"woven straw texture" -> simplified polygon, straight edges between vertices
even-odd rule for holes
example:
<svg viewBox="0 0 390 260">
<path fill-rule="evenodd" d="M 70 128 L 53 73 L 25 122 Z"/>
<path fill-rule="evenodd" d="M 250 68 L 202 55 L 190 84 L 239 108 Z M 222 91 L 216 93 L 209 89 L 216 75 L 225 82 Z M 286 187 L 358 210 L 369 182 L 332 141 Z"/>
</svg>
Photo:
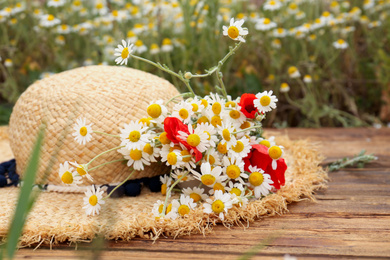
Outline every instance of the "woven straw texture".
<svg viewBox="0 0 390 260">
<path fill-rule="evenodd" d="M 151 193 L 148 189 L 144 188 L 141 195 L 135 198 L 127 197 L 115 199 L 109 199 L 103 208 L 99 216 L 87 217 L 82 209 L 83 195 L 79 194 L 63 194 L 52 192 L 45 192 L 41 193 L 38 200 L 29 216 L 21 240 L 21 246 L 25 246 L 45 244 L 55 244 L 67 241 L 86 241 L 91 240 L 97 235 L 103 235 L 106 239 L 123 240 L 129 240 L 136 237 L 156 239 L 160 236 L 169 236 L 174 237 L 199 233 L 205 234 L 211 231 L 213 225 L 221 222 L 216 216 L 203 214 L 203 208 L 200 204 L 197 209 L 184 217 L 173 221 L 166 221 L 156 220 L 151 213 L 154 202 L 165 199 L 160 193 Z M 285 157 L 289 167 L 286 173 L 286 184 L 276 194 L 272 194 L 261 200 L 250 202 L 246 208 L 232 208 L 226 216 L 222 224 L 228 226 L 242 222 L 249 222 L 264 216 L 271 216 L 287 212 L 287 203 L 300 201 L 304 196 L 314 200 L 313 194 L 314 190 L 325 186 L 328 175 L 319 165 L 322 160 L 315 147 L 307 141 L 291 141 L 286 137 L 280 137 L 276 141 L 287 149 Z M 1 188 L 0 193 L 0 204 L 2 208 L 0 212 L 0 237 L 5 236 L 14 210 L 18 192 L 18 188 Z M 176 194 L 173 198 L 177 198 Z"/>
<path fill-rule="evenodd" d="M 167 81 L 156 76 L 137 70 L 123 67 L 99 66 L 90 66 L 67 71 L 36 82 L 23 93 L 16 104 L 10 119 L 9 130 L 10 143 L 17 162 L 17 173 L 23 174 L 41 122 L 47 122 L 44 144 L 41 149 L 41 163 L 38 174 L 37 183 L 63 185 L 58 175 L 59 164 L 68 161 L 86 163 L 101 152 L 120 145 L 120 140 L 117 138 L 93 134 L 93 140 L 85 145 L 78 144 L 72 135 L 74 122 L 81 116 L 86 118 L 88 123 L 93 123 L 93 130 L 116 135 L 120 133 L 119 129 L 125 123 L 147 116 L 146 109 L 150 102 L 159 99 L 167 100 L 174 96 L 179 94 L 175 87 Z M 129 168 L 119 162 L 104 166 L 93 172 L 94 184 L 118 183 L 129 175 Z M 166 172 L 167 168 L 156 162 L 143 171 L 133 175 L 132 179 L 155 176 Z M 93 167 L 102 163 L 123 158 L 118 152 L 113 151 L 95 160 L 89 167 Z M 48 168 L 47 180 L 43 179 Z M 85 180 L 84 184 L 93 184 Z"/>
</svg>

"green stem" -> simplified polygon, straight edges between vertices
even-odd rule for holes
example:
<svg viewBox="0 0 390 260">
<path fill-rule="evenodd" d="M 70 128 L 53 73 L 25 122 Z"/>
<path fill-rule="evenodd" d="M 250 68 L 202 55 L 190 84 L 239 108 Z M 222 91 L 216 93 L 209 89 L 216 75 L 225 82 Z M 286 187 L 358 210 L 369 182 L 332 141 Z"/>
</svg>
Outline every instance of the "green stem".
<svg viewBox="0 0 390 260">
<path fill-rule="evenodd" d="M 102 132 L 98 131 L 93 131 L 93 133 L 95 133 L 109 136 L 114 137 L 120 138 L 120 136 L 118 135 L 114 135 Z"/>
<path fill-rule="evenodd" d="M 110 197 L 114 191 L 125 183 L 132 175 L 135 171 L 134 168 L 127 178 L 118 185 L 105 197 L 102 199 L 104 200 Z"/>
<path fill-rule="evenodd" d="M 219 68 L 216 73 L 218 81 L 219 81 L 221 87 L 221 91 L 225 98 L 227 99 L 227 94 L 225 86 L 223 82 L 222 77 L 223 77 L 222 72 L 221 73 Z"/>
<path fill-rule="evenodd" d="M 115 160 L 101 164 L 90 169 L 87 171 L 89 172 L 105 165 L 121 161 L 128 161 L 125 159 L 119 159 Z"/>
<path fill-rule="evenodd" d="M 165 106 L 166 106 L 171 102 L 177 98 L 180 97 L 186 97 L 188 95 L 192 95 L 192 93 L 188 92 L 184 93 L 183 93 L 173 97 L 166 102 Z"/>
<path fill-rule="evenodd" d="M 232 134 L 236 134 L 247 131 L 253 129 L 261 128 L 263 126 L 259 125 L 257 125 L 244 129 L 234 132 L 232 132 Z"/>
<path fill-rule="evenodd" d="M 176 185 L 183 179 L 184 179 L 189 172 L 188 171 L 182 175 L 177 181 L 172 184 L 166 194 L 165 202 L 164 203 L 163 209 L 162 213 L 164 217 L 165 215 L 165 213 L 167 205 L 168 199 L 170 196 L 171 192 Z"/>
<path fill-rule="evenodd" d="M 121 148 L 126 147 L 124 146 L 117 146 L 119 147 L 115 147 L 111 149 L 110 149 L 99 154 L 92 159 L 90 159 L 92 160 L 85 165 L 88 167 L 88 165 L 92 163 L 94 160 L 103 155 L 109 152 L 120 149 Z"/>
</svg>

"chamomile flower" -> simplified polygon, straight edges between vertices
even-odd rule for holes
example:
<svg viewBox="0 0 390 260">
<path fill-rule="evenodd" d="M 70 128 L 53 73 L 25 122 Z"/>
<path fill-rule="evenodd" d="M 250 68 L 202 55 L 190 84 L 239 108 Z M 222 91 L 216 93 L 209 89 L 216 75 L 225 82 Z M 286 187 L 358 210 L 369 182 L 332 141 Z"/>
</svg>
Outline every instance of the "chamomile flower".
<svg viewBox="0 0 390 260">
<path fill-rule="evenodd" d="M 284 83 L 281 84 L 280 87 L 279 91 L 282 93 L 285 93 L 289 91 L 290 90 L 290 86 L 288 84 L 284 82 Z"/>
<path fill-rule="evenodd" d="M 90 186 L 85 193 L 85 197 L 83 198 L 84 202 L 84 206 L 83 207 L 85 210 L 87 215 L 98 215 L 102 204 L 105 204 L 105 201 L 103 199 L 103 195 L 104 191 L 99 189 L 101 188 L 97 186 L 96 191 L 94 186 Z"/>
<path fill-rule="evenodd" d="M 280 49 L 281 47 L 281 40 L 279 39 L 275 39 L 271 42 L 271 46 L 276 49 Z"/>
<path fill-rule="evenodd" d="M 284 152 L 283 150 L 284 148 L 283 146 L 279 146 L 273 145 L 275 146 L 271 146 L 268 150 L 268 153 L 270 157 L 271 157 L 273 161 L 272 162 L 272 169 L 275 170 L 277 169 L 277 160 L 283 156 Z"/>
<path fill-rule="evenodd" d="M 335 42 L 333 42 L 333 46 L 337 49 L 344 49 L 348 48 L 348 44 L 345 40 L 341 39 L 340 39 Z"/>
<path fill-rule="evenodd" d="M 249 154 L 251 149 L 251 144 L 250 146 L 249 141 L 245 136 L 240 139 L 236 141 L 236 143 L 231 146 L 231 149 L 229 149 L 228 153 L 230 157 L 239 158 L 244 158 Z"/>
<path fill-rule="evenodd" d="M 153 143 L 146 143 L 144 147 L 143 148 L 143 153 L 147 154 L 147 156 L 146 156 L 150 162 L 157 162 L 156 158 L 160 157 L 160 148 L 154 146 Z"/>
<path fill-rule="evenodd" d="M 276 145 L 275 141 L 275 137 L 273 136 L 271 136 L 271 137 L 267 139 L 263 138 L 260 138 L 260 139 L 258 143 L 265 146 L 269 148 Z"/>
<path fill-rule="evenodd" d="M 52 7 L 59 7 L 63 6 L 66 2 L 65 0 L 50 0 L 47 2 L 47 6 Z"/>
<path fill-rule="evenodd" d="M 54 15 L 50 14 L 45 14 L 40 17 L 40 26 L 45 27 L 52 27 L 61 23 L 60 19 L 54 17 Z"/>
<path fill-rule="evenodd" d="M 269 92 L 265 91 L 261 93 L 256 94 L 257 99 L 254 100 L 254 105 L 258 110 L 258 111 L 263 113 L 271 111 L 271 110 L 276 108 L 276 103 L 278 100 L 275 95 L 273 95 L 272 96 L 273 92 L 271 89 Z"/>
<path fill-rule="evenodd" d="M 201 174 L 194 170 L 191 170 L 195 178 L 202 182 L 205 185 L 209 187 L 213 187 L 215 183 L 220 183 L 226 180 L 228 178 L 225 176 L 221 176 L 222 172 L 222 168 L 220 166 L 214 167 L 212 170 L 210 163 L 203 163 L 201 166 Z"/>
<path fill-rule="evenodd" d="M 253 188 L 254 192 L 256 198 L 260 198 L 262 195 L 264 196 L 268 195 L 271 189 L 272 189 L 271 184 L 273 184 L 273 182 L 271 179 L 270 175 L 265 173 L 264 172 L 263 170 L 254 166 L 249 166 L 249 171 L 250 173 L 248 181 L 249 181 L 249 185 Z"/>
<path fill-rule="evenodd" d="M 232 39 L 238 41 L 245 42 L 245 39 L 242 37 L 245 36 L 248 34 L 248 29 L 242 27 L 244 20 L 242 20 L 234 21 L 234 18 L 231 18 L 229 27 L 225 26 L 223 26 L 223 34 L 224 36 L 228 36 Z"/>
<path fill-rule="evenodd" d="M 226 175 L 232 180 L 238 181 L 243 184 L 244 184 L 243 178 L 248 178 L 248 176 L 244 171 L 244 162 L 243 162 L 241 157 L 237 158 L 224 156 L 223 159 L 224 166 L 223 170 Z"/>
<path fill-rule="evenodd" d="M 268 1 L 263 5 L 263 9 L 266 10 L 274 11 L 280 9 L 282 7 L 282 3 L 280 1 L 276 0 L 270 0 Z"/>
<path fill-rule="evenodd" d="M 76 167 L 76 171 L 79 175 L 83 177 L 87 177 L 90 181 L 94 181 L 93 180 L 92 176 L 88 173 L 88 167 L 84 164 L 79 164 L 76 162 L 69 162 L 72 166 Z"/>
<path fill-rule="evenodd" d="M 164 104 L 163 100 L 156 100 L 158 101 L 151 102 L 147 108 L 147 112 L 150 117 L 152 117 L 152 119 L 158 123 L 162 123 L 164 120 L 168 112 L 168 110 Z"/>
<path fill-rule="evenodd" d="M 177 213 L 175 209 L 173 209 L 173 204 L 174 202 L 176 206 L 177 204 L 177 201 L 175 200 L 176 202 L 172 201 L 172 203 L 168 204 L 166 207 L 164 214 L 163 213 L 164 205 L 164 201 L 158 200 L 153 206 L 152 210 L 152 214 L 157 218 L 159 218 L 165 215 L 165 218 L 172 219 L 176 219 L 177 217 Z"/>
<path fill-rule="evenodd" d="M 180 197 L 179 203 L 177 211 L 179 216 L 184 216 L 191 212 L 190 211 L 195 209 L 197 205 L 191 197 L 183 194 Z"/>
<path fill-rule="evenodd" d="M 125 147 L 122 148 L 117 151 L 122 154 L 127 161 L 128 159 L 127 166 L 131 167 L 131 166 L 136 170 L 144 170 L 144 165 L 150 165 L 149 156 L 148 154 L 139 149 L 133 148 L 135 149 L 128 149 Z"/>
<path fill-rule="evenodd" d="M 232 123 L 235 128 L 239 128 L 245 121 L 246 120 L 246 116 L 241 112 L 241 106 L 237 105 L 234 106 L 236 107 L 229 109 L 231 110 L 227 110 L 227 112 L 225 115 L 225 120 Z"/>
<path fill-rule="evenodd" d="M 193 148 L 195 148 L 199 151 L 203 153 L 209 147 L 208 134 L 204 132 L 202 128 L 201 129 L 195 128 L 194 130 L 191 124 L 189 124 L 188 127 L 189 134 L 185 133 L 186 132 L 179 131 L 179 138 L 182 140 L 187 142 L 187 144 Z"/>
<path fill-rule="evenodd" d="M 303 79 L 304 82 L 308 84 L 312 83 L 312 77 L 309 75 L 305 75 Z"/>
<path fill-rule="evenodd" d="M 235 129 L 234 127 L 231 123 L 225 122 L 223 122 L 221 126 L 218 126 L 218 133 L 222 138 L 221 142 L 222 144 L 226 144 L 227 149 L 231 149 L 229 148 L 236 143 L 236 138 L 233 134 L 234 131 L 235 133 Z"/>
<path fill-rule="evenodd" d="M 204 193 L 204 189 L 203 188 L 193 187 L 187 187 L 182 190 L 183 194 L 192 198 L 195 203 L 206 200 L 208 197 L 208 195 Z"/>
<path fill-rule="evenodd" d="M 116 64 L 122 65 L 123 64 L 127 65 L 127 62 L 130 56 L 130 55 L 133 51 L 133 44 L 130 44 L 130 41 L 126 42 L 125 40 L 122 40 L 122 46 L 120 43 L 115 50 L 115 56 L 119 56 L 115 59 Z"/>
<path fill-rule="evenodd" d="M 172 117 L 175 117 L 183 121 L 183 123 L 187 124 L 190 123 L 191 118 L 194 113 L 192 110 L 192 105 L 184 101 L 182 101 L 174 106 L 172 114 Z"/>
<path fill-rule="evenodd" d="M 127 33 L 127 41 L 134 42 L 136 42 L 138 39 L 137 35 L 133 32 L 135 31 L 129 30 Z"/>
<path fill-rule="evenodd" d="M 248 203 L 248 199 L 249 198 L 245 197 L 245 189 L 242 183 L 234 183 L 234 185 L 232 181 L 229 181 L 228 185 L 225 187 L 227 191 L 231 194 L 232 198 L 235 203 L 233 204 L 238 204 L 242 207 L 245 207 Z"/>
<path fill-rule="evenodd" d="M 210 163 L 212 165 L 220 165 L 221 163 L 220 155 L 218 153 L 215 149 L 209 149 L 203 157 L 201 161 L 201 163 Z"/>
<path fill-rule="evenodd" d="M 192 99 L 188 99 L 185 101 L 192 105 L 192 111 L 195 113 L 199 113 L 205 108 L 204 105 L 203 106 L 201 99 L 200 101 L 196 95 L 196 97 Z"/>
<path fill-rule="evenodd" d="M 172 43 L 171 39 L 167 38 L 164 38 L 162 42 L 161 51 L 164 52 L 170 52 L 172 51 L 174 47 Z"/>
<path fill-rule="evenodd" d="M 222 220 L 224 220 L 224 212 L 228 213 L 228 209 L 232 208 L 233 204 L 233 201 L 230 194 L 228 193 L 223 193 L 221 190 L 217 190 L 214 195 L 214 199 L 210 199 L 210 198 L 205 201 L 207 202 L 203 204 L 205 213 L 210 214 L 214 213 L 215 214 Z"/>
<path fill-rule="evenodd" d="M 260 18 L 255 25 L 255 29 L 258 30 L 263 31 L 267 31 L 272 29 L 276 27 L 277 27 L 277 25 L 274 21 L 273 23 L 269 18 Z"/>
<path fill-rule="evenodd" d="M 121 146 L 125 145 L 127 149 L 135 149 L 142 150 L 144 147 L 149 141 L 150 135 L 151 137 L 150 131 L 148 131 L 148 127 L 143 124 L 138 122 L 133 121 L 128 124 L 124 124 L 124 128 L 120 130 L 121 132 L 120 136 L 121 140 Z"/>
<path fill-rule="evenodd" d="M 86 118 L 78 118 L 76 121 L 73 128 L 74 130 L 75 131 L 71 134 L 75 137 L 74 139 L 80 144 L 84 145 L 92 139 L 92 123 L 90 124 L 86 124 Z"/>
<path fill-rule="evenodd" d="M 154 44 L 151 44 L 150 49 L 150 54 L 155 55 L 159 53 L 160 52 L 160 48 L 156 43 L 152 43 Z"/>
<path fill-rule="evenodd" d="M 287 31 L 283 28 L 277 28 L 273 30 L 273 35 L 274 37 L 283 38 L 287 35 Z"/>
<path fill-rule="evenodd" d="M 133 48 L 136 53 L 141 54 L 142 54 L 142 53 L 147 51 L 147 47 L 144 44 L 142 40 L 137 40 L 134 44 Z"/>
<path fill-rule="evenodd" d="M 6 67 L 12 67 L 13 65 L 13 61 L 11 59 L 7 58 L 6 60 L 5 58 L 4 65 Z"/>
<path fill-rule="evenodd" d="M 301 75 L 297 67 L 293 66 L 290 66 L 288 69 L 288 73 L 290 78 L 299 78 Z"/>
<path fill-rule="evenodd" d="M 162 195 L 166 195 L 167 190 L 169 186 L 170 186 L 172 182 L 172 178 L 169 175 L 165 174 L 167 175 L 160 176 L 161 188 L 161 193 Z"/>
<path fill-rule="evenodd" d="M 64 164 L 60 164 L 59 172 L 59 176 L 62 182 L 67 185 L 76 186 L 82 183 L 82 177 L 75 172 L 73 171 L 73 167 L 70 167 L 69 162 L 65 160 Z"/>
<path fill-rule="evenodd" d="M 60 34 L 67 34 L 71 32 L 71 27 L 69 25 L 63 24 L 61 26 L 60 24 L 57 28 L 57 32 Z"/>
<path fill-rule="evenodd" d="M 183 158 L 179 150 L 174 150 L 166 154 L 166 156 L 165 157 L 162 153 L 161 156 L 162 156 L 161 160 L 162 162 L 166 162 L 166 165 L 171 167 L 173 169 L 184 167 L 185 163 L 183 160 Z"/>
<path fill-rule="evenodd" d="M 187 174 L 187 175 L 183 177 L 183 175 L 187 173 L 189 171 L 180 169 L 176 169 L 172 172 L 171 173 L 171 177 L 176 181 L 180 179 L 181 178 L 180 182 L 182 182 L 191 181 L 195 179 L 193 178 L 192 175 Z"/>
</svg>

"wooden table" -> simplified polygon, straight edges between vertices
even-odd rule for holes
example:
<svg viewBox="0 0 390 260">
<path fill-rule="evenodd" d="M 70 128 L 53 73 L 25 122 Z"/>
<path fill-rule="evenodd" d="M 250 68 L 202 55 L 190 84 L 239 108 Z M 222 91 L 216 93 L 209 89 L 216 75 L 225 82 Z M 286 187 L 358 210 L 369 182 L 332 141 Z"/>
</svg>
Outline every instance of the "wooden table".
<svg viewBox="0 0 390 260">
<path fill-rule="evenodd" d="M 240 257 L 268 259 L 282 259 L 287 254 L 295 257 L 316 259 L 329 258 L 371 259 L 390 259 L 390 129 L 344 129 L 299 129 L 271 130 L 275 135 L 286 133 L 293 139 L 309 138 L 315 142 L 319 141 L 323 144 L 321 150 L 327 158 L 325 162 L 359 153 L 363 149 L 378 156 L 379 160 L 368 165 L 363 169 L 354 168 L 330 173 L 329 189 L 317 191 L 317 203 L 304 201 L 290 205 L 288 214 L 276 217 L 264 218 L 250 224 L 250 229 L 237 226 L 228 229 L 223 226 L 217 226 L 209 236 L 196 235 L 174 239 L 162 238 L 155 242 L 147 240 L 137 239 L 130 242 L 107 242 L 101 255 L 101 259 L 123 259 L 127 258 L 140 259 L 236 259 Z M 34 251 L 30 249 L 20 249 L 16 258 L 42 259 L 73 259 L 84 258 L 97 259 L 92 255 L 91 244 L 83 243 L 75 250 L 75 245 L 62 245 L 54 248 L 42 247 Z"/>
</svg>

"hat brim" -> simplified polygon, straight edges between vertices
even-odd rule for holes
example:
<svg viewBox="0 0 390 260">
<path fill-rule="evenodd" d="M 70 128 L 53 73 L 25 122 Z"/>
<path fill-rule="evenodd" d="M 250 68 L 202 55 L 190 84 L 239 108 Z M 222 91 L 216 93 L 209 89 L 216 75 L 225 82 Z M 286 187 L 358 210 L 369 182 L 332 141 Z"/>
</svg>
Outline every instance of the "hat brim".
<svg viewBox="0 0 390 260">
<path fill-rule="evenodd" d="M 165 198 L 161 193 L 152 193 L 145 187 L 140 196 L 116 198 L 107 200 L 98 216 L 87 216 L 82 208 L 84 194 L 77 194 L 50 192 L 41 192 L 29 216 L 20 239 L 20 246 L 26 246 L 41 244 L 55 244 L 67 241 L 73 242 L 80 241 L 88 241 L 99 235 L 103 236 L 107 239 L 120 240 L 129 240 L 136 237 L 155 239 L 163 235 L 172 237 L 200 233 L 204 234 L 210 231 L 213 225 L 219 223 L 228 226 L 243 222 L 247 223 L 264 216 L 271 216 L 287 212 L 287 204 L 298 201 L 305 197 L 313 199 L 314 190 L 325 187 L 328 176 L 325 170 L 319 165 L 323 159 L 316 148 L 306 140 L 296 141 L 289 140 L 285 135 L 276 139 L 279 144 L 285 147 L 285 157 L 288 167 L 285 175 L 286 183 L 278 192 L 267 196 L 261 200 L 251 201 L 245 208 L 233 207 L 226 215 L 222 222 L 217 216 L 204 213 L 201 205 L 184 217 L 173 220 L 166 220 L 156 219 L 152 213 L 153 204 Z M 0 237 L 6 236 L 18 196 L 19 188 L 0 188 Z M 7 149 L 4 145 L 1 149 Z M 0 158 L 2 162 L 6 158 Z"/>
</svg>

